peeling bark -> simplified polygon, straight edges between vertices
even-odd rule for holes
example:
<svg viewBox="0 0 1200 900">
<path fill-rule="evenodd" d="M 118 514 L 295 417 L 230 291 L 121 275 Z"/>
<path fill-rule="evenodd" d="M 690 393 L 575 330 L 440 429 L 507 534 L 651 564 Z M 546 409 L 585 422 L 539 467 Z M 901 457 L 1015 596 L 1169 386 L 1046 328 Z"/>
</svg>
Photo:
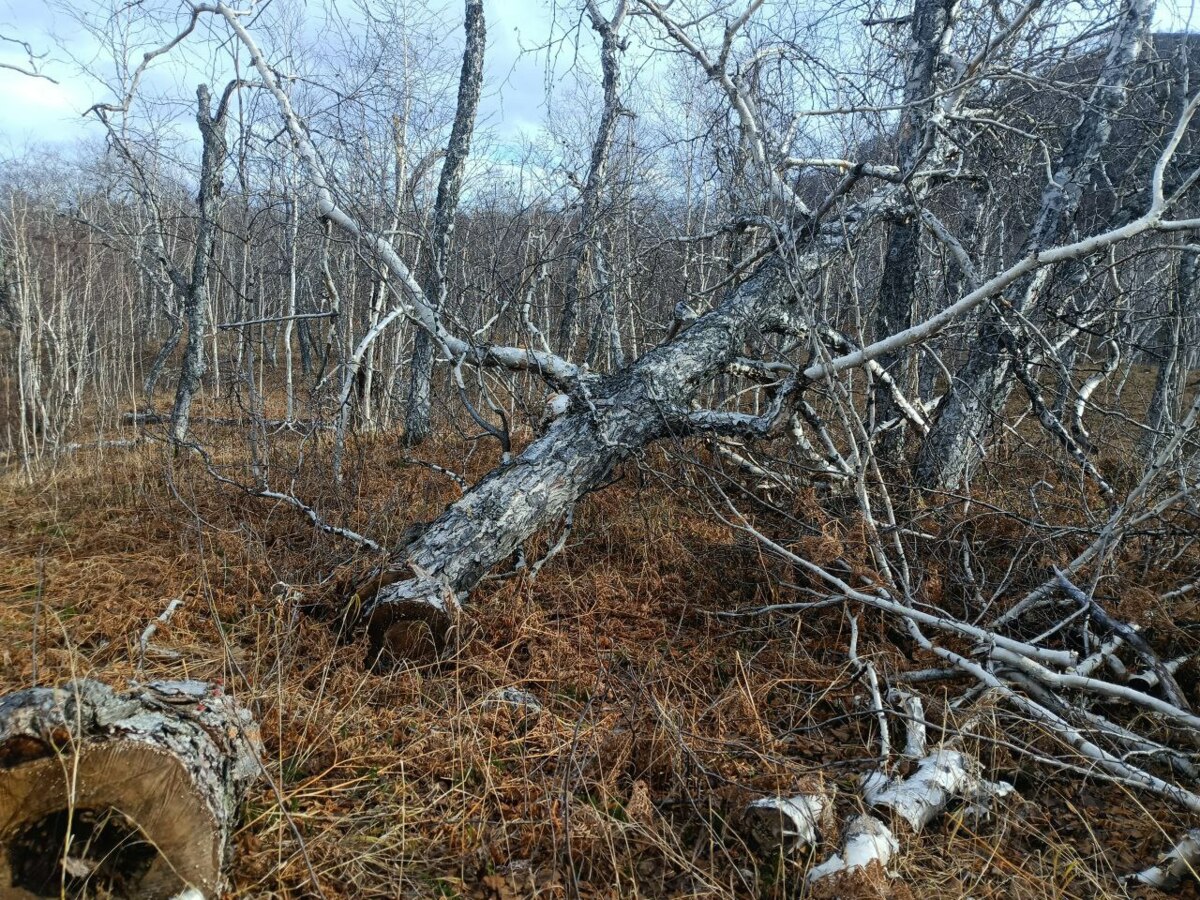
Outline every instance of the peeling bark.
<svg viewBox="0 0 1200 900">
<path fill-rule="evenodd" d="M 808 872 L 807 880 L 811 884 L 874 869 L 882 876 L 893 855 L 899 850 L 899 843 L 889 828 L 878 819 L 868 815 L 861 815 L 852 820 L 845 828 L 842 850 Z"/>
<path fill-rule="evenodd" d="M 890 809 L 908 824 L 914 833 L 918 833 L 943 813 L 951 801 L 957 799 L 982 800 L 1011 793 L 1012 789 L 1008 784 L 987 782 L 982 776 L 979 763 L 975 758 L 959 751 L 941 748 L 921 760 L 915 773 L 906 779 L 889 782 L 881 773 L 873 773 L 864 781 L 863 790 L 865 799 L 870 805 Z"/>
<path fill-rule="evenodd" d="M 748 834 L 761 851 L 792 853 L 818 844 L 821 832 L 829 829 L 832 807 L 829 796 L 817 793 L 804 793 L 791 797 L 762 797 L 750 803 L 744 814 Z"/>
<path fill-rule="evenodd" d="M 1128 877 L 1129 883 L 1148 885 L 1163 891 L 1176 891 L 1187 877 L 1194 877 L 1200 864 L 1200 829 L 1188 832 L 1163 858 L 1158 864 Z"/>
</svg>

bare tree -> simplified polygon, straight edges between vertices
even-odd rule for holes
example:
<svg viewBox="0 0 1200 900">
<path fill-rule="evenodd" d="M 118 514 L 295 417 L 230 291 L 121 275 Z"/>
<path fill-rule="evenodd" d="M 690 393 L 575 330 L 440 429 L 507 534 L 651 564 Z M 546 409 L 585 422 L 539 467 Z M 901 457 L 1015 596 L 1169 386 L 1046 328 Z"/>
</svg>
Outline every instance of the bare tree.
<svg viewBox="0 0 1200 900">
<path fill-rule="evenodd" d="M 1014 317 L 1025 317 L 1035 312 L 1051 272 L 1043 267 L 1006 291 L 1003 301 L 984 315 L 966 363 L 958 372 L 934 424 L 922 446 L 915 468 L 917 479 L 924 487 L 954 487 L 968 477 L 1011 389 L 1012 355 L 1006 343 L 1023 339 L 1006 337 L 1023 329 Z M 1135 0 L 1121 4 L 1101 72 L 1080 118 L 1066 142 L 1043 193 L 1037 218 L 1022 246 L 1021 255 L 1035 258 L 1066 235 L 1111 132 L 1111 120 L 1125 101 L 1134 66 L 1145 43 L 1153 11 L 1153 3 Z"/>
<path fill-rule="evenodd" d="M 198 197 L 198 217 L 193 258 L 190 274 L 186 280 L 172 268 L 167 271 L 177 288 L 184 296 L 183 311 L 187 329 L 187 336 L 182 366 L 171 417 L 172 438 L 181 442 L 187 439 L 192 401 L 206 371 L 204 343 L 209 314 L 209 271 L 217 235 L 216 222 L 220 207 L 221 175 L 227 151 L 225 126 L 230 96 L 239 83 L 235 81 L 226 86 L 215 114 L 211 108 L 211 96 L 206 84 L 197 89 L 197 121 L 201 134 L 203 146 Z"/>
<path fill-rule="evenodd" d="M 601 39 L 600 55 L 602 71 L 603 107 L 591 149 L 587 173 L 580 189 L 578 231 L 559 325 L 557 345 L 570 357 L 575 339 L 581 297 L 599 296 L 598 311 L 589 337 L 586 358 L 589 364 L 594 364 L 605 331 L 617 368 L 624 362 L 609 270 L 601 237 L 602 214 L 608 178 L 610 156 L 618 119 L 623 111 L 620 98 L 620 54 L 624 48 L 621 30 L 627 11 L 627 0 L 619 0 L 610 19 L 604 16 L 594 0 L 587 0 L 585 8 L 592 28 Z"/>
<path fill-rule="evenodd" d="M 910 179 L 936 147 L 945 155 L 947 143 L 938 133 L 947 128 L 943 110 L 950 104 L 940 104 L 936 96 L 939 70 L 950 67 L 947 55 L 959 4 L 951 2 L 915 3 L 911 17 L 912 39 L 898 131 L 899 146 L 896 161 L 901 178 Z M 885 253 L 877 307 L 876 333 L 881 338 L 911 327 L 916 301 L 916 280 L 921 261 L 920 235 L 921 221 L 919 216 L 913 215 L 892 225 Z M 888 385 L 881 383 L 875 386 L 876 413 L 880 422 L 898 420 L 900 424 L 886 433 L 882 451 L 887 458 L 894 458 L 899 454 L 905 421 Z M 909 361 L 885 357 L 879 363 L 906 391 L 912 383 Z M 933 167 L 940 168 L 945 164 L 939 159 Z"/>
<path fill-rule="evenodd" d="M 446 271 L 465 169 L 468 160 L 473 130 L 481 93 L 486 31 L 482 0 L 467 0 L 465 25 L 466 39 L 458 91 L 457 108 L 440 175 L 429 240 L 430 250 L 427 275 L 424 282 L 424 292 L 435 316 L 445 303 L 447 287 Z M 422 330 L 415 336 L 408 405 L 405 424 L 405 442 L 410 445 L 420 444 L 430 432 L 431 390 L 434 344 L 429 332 Z"/>
</svg>

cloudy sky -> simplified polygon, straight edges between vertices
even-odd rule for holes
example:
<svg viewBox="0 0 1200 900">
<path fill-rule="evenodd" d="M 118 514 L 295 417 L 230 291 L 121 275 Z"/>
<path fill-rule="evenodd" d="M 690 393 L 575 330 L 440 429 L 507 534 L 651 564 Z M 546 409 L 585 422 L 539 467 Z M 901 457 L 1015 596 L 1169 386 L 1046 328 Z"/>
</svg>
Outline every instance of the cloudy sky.
<svg viewBox="0 0 1200 900">
<path fill-rule="evenodd" d="M 76 60 L 87 63 L 96 58 L 97 43 L 70 17 L 39 0 L 0 0 L 0 35 L 29 42 L 35 52 L 47 54 L 38 66 L 58 82 L 31 78 L 0 67 L 0 154 L 43 143 L 68 143 L 100 134 L 99 126 L 81 114 L 94 103 L 113 100 L 94 80 L 80 73 Z M 546 91 L 545 56 L 527 50 L 545 44 L 550 31 L 550 13 L 541 0 L 487 0 L 487 89 L 481 112 L 501 140 L 512 140 L 539 128 Z M 188 63 L 178 55 L 155 64 L 160 73 L 168 72 L 177 79 L 194 85 L 206 79 L 203 73 L 188 71 Z M 444 15 L 448 32 L 453 32 L 455 53 L 461 45 L 462 11 L 461 2 L 447 3 Z M 0 43 L 0 62 L 26 67 L 25 50 L 11 42 Z M 270 56 L 270 37 L 260 37 Z"/>
<path fill-rule="evenodd" d="M 30 78 L 0 67 L 0 157 L 39 144 L 70 144 L 101 133 L 98 125 L 81 114 L 94 103 L 114 99 L 93 80 L 80 72 L 77 62 L 96 62 L 98 44 L 74 20 L 44 0 L 0 0 L 0 36 L 27 41 L 36 52 L 46 53 L 41 69 L 58 82 Z M 486 0 L 488 43 L 486 92 L 480 118 L 501 143 L 512 143 L 539 130 L 547 91 L 546 54 L 529 51 L 545 45 L 552 32 L 561 36 L 570 26 L 560 11 L 552 24 L 551 0 Z M 155 78 L 177 81 L 181 97 L 190 97 L 195 85 L 209 78 L 204 72 L 191 70 L 187 54 L 178 51 L 155 65 Z M 1192 30 L 1197 0 L 1160 0 L 1155 25 L 1162 30 Z M 456 54 L 461 44 L 462 0 L 444 0 L 445 33 Z M 553 55 L 560 72 L 550 83 L 561 81 L 561 70 L 573 64 L 576 46 L 568 41 L 559 45 Z M 11 42 L 0 42 L 0 63 L 27 65 L 23 48 Z M 578 48 L 586 60 L 595 54 L 594 37 L 585 27 Z M 305 5 L 314 24 L 319 20 L 320 3 L 310 0 Z M 271 35 L 258 35 L 272 59 Z M 340 0 L 345 9 L 349 0 Z"/>
</svg>

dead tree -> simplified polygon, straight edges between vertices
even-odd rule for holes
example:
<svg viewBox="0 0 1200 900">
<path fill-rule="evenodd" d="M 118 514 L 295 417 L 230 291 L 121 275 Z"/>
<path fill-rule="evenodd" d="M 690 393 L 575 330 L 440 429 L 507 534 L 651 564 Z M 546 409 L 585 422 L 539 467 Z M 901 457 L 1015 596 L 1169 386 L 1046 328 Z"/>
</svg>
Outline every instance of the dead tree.
<svg viewBox="0 0 1200 900">
<path fill-rule="evenodd" d="M 202 137 L 202 155 L 199 181 L 197 226 L 191 272 L 186 282 L 172 278 L 184 293 L 183 313 L 187 331 L 183 360 L 172 412 L 171 435 L 176 442 L 187 440 L 191 404 L 206 371 L 204 340 L 209 318 L 208 277 L 217 235 L 216 224 L 221 202 L 221 174 L 226 154 L 225 126 L 229 99 L 238 82 L 231 82 L 226 88 L 215 114 L 211 111 L 211 97 L 207 85 L 201 85 L 197 91 L 197 121 Z"/>
<path fill-rule="evenodd" d="M 997 305 L 986 310 L 964 366 L 956 373 L 949 394 L 921 448 L 914 470 L 918 481 L 926 488 L 942 489 L 958 486 L 967 479 L 1013 386 L 1013 360 L 1008 348 L 1010 330 L 1020 325 L 1005 310 L 1011 309 L 1020 317 L 1035 311 L 1051 272 L 1043 267 L 1012 286 Z M 1124 103 L 1133 69 L 1146 40 L 1154 6 L 1152 0 L 1125 0 L 1120 8 L 1103 65 L 1082 115 L 1065 142 L 1050 180 L 1043 190 L 1037 218 L 1024 242 L 1020 256 L 1035 258 L 1066 236 L 1111 131 L 1111 120 Z"/>
<path fill-rule="evenodd" d="M 1160 338 L 1158 342 L 1159 361 L 1155 384 L 1147 415 L 1147 431 L 1144 446 L 1151 454 L 1175 422 L 1184 397 L 1188 366 L 1188 348 L 1187 341 L 1190 323 L 1197 313 L 1197 297 L 1200 290 L 1200 251 L 1190 246 L 1180 252 L 1173 289 L 1169 294 L 1169 306 L 1166 317 L 1160 329 Z"/>
<path fill-rule="evenodd" d="M 1178 194 L 1164 188 L 1165 174 L 1200 101 L 1190 100 L 1158 159 L 1142 207 L 1084 237 L 1067 234 L 1106 127 L 1098 112 L 1113 106 L 1102 88 L 1067 144 L 1056 179 L 1031 205 L 1041 204 L 1033 248 L 1005 267 L 1003 237 L 989 257 L 934 215 L 933 189 L 952 179 L 964 186 L 987 174 L 957 167 L 944 140 L 968 146 L 991 111 L 967 108 L 973 87 L 1009 71 L 994 49 L 1025 42 L 1020 23 L 1041 5 L 1032 0 L 1012 17 L 970 22 L 954 43 L 979 48 L 967 60 L 948 59 L 948 36 L 956 10 L 940 0 L 915 0 L 912 52 L 897 165 L 794 155 L 783 129 L 792 110 L 777 108 L 752 71 L 776 46 L 742 55 L 734 44 L 763 2 L 751 0 L 743 17 L 713 25 L 708 16 L 683 23 L 671 17 L 678 5 L 635 0 L 629 13 L 696 62 L 737 125 L 746 195 L 763 202 L 758 217 L 722 209 L 711 233 L 748 235 L 719 287 L 659 295 L 654 279 L 635 307 L 661 311 L 677 300 L 676 325 L 661 344 L 602 375 L 555 353 L 543 335 L 556 326 L 549 300 L 534 308 L 549 253 L 524 269 L 513 292 L 498 278 L 471 282 L 491 320 L 470 332 L 446 298 L 451 248 L 469 265 L 475 241 L 451 242 L 457 182 L 439 188 L 436 263 L 416 277 L 384 217 L 335 177 L 338 154 L 317 151 L 322 129 L 299 118 L 288 91 L 247 30 L 254 14 L 218 3 L 194 8 L 248 54 L 265 98 L 276 104 L 302 171 L 294 196 L 315 199 L 315 211 L 371 279 L 367 333 L 347 360 L 363 360 L 374 339 L 400 316 L 413 321 L 463 389 L 464 372 L 476 375 L 485 397 L 487 383 L 526 381 L 553 391 L 532 442 L 512 457 L 505 433 L 503 461 L 475 485 L 448 471 L 464 494 L 431 522 L 413 524 L 382 566 L 353 590 L 347 614 L 369 635 L 371 661 L 434 655 L 446 646 L 471 590 L 508 561 L 530 578 L 567 542 L 575 506 L 656 440 L 712 439 L 715 455 L 775 491 L 808 484 L 798 468 L 836 483 L 838 515 L 848 508 L 867 564 L 823 566 L 805 558 L 792 538 L 774 539 L 731 505 L 725 520 L 810 581 L 822 604 L 866 609 L 903 629 L 901 639 L 937 664 L 931 677 L 969 680 L 968 700 L 1054 735 L 1038 753 L 1069 746 L 1075 772 L 1158 794 L 1196 813 L 1196 716 L 1154 648 L 1070 579 L 1094 564 L 1099 579 L 1121 541 L 1144 539 L 1147 522 L 1196 498 L 1191 461 L 1171 472 L 1197 432 L 1200 402 L 1165 424 L 1143 479 L 1121 498 L 1082 451 L 1079 462 L 1106 491 L 1113 509 L 1069 533 L 1096 538 L 1067 568 L 988 623 L 985 603 L 969 609 L 926 585 L 910 554 L 931 535 L 897 514 L 877 451 L 880 428 L 925 427 L 923 404 L 908 398 L 909 378 L 888 367 L 976 312 L 1004 360 L 997 389 L 1019 380 L 1044 427 L 1069 448 L 1087 450 L 1081 410 L 1097 383 L 1085 382 L 1069 430 L 1042 397 L 1036 368 L 1061 346 L 1061 329 L 1041 344 L 1030 339 L 1050 317 L 1040 305 L 1053 269 L 1116 252 L 1120 243 L 1198 227 L 1200 220 L 1178 220 Z M 855 681 L 867 689 L 882 748 L 857 789 L 868 810 L 845 829 L 842 850 L 812 871 L 810 882 L 884 875 L 888 860 L 955 803 L 971 815 L 1006 792 L 940 723 L 927 722 L 914 698 L 880 690 L 892 674 L 856 656 L 857 623 L 851 614 L 851 659 Z M 921 227 L 954 263 L 943 310 L 923 317 L 913 313 L 916 257 L 888 256 L 881 291 L 905 320 L 880 319 L 873 344 L 854 337 L 854 314 L 835 299 L 857 251 L 882 245 L 918 250 Z M 749 816 L 759 843 L 784 852 L 814 843 L 832 803 L 819 784 L 792 784 L 784 795 L 755 802 Z M 322 531 L 386 556 L 371 538 L 331 522 L 292 495 L 267 489 L 264 476 L 255 496 L 290 505 Z M 1146 15 L 1144 5 L 1127 2 L 1109 56 L 1129 60 Z M 1141 880 L 1173 885 L 1196 856 L 1191 838 Z M 1135 652 L 1144 671 L 1137 680 L 1107 676 L 1118 643 Z M 525 561 L 523 544 L 541 531 L 563 529 L 542 561 Z M 527 346 L 487 343 L 491 324 L 506 315 Z M 889 716 L 905 718 L 908 740 L 900 761 L 887 732 Z M 96 871 L 89 858 L 65 853 L 54 875 Z M 868 379 L 877 387 L 875 409 L 890 408 L 891 422 L 874 422 L 862 388 Z M 325 260 L 331 302 L 351 318 L 356 286 L 351 280 L 342 306 Z M 230 327 L 279 323 L 264 311 Z M 932 753 L 925 745 L 926 726 L 944 732 Z M 791 466 L 774 472 L 766 454 L 778 452 Z M 237 484 L 211 464 L 208 472 L 225 484 Z M 287 226 L 296 234 L 298 209 L 291 209 Z M 473 79 L 467 50 L 463 83 Z M 1044 615 L 1061 616 L 1045 631 Z"/>
<path fill-rule="evenodd" d="M 222 172 L 227 152 L 226 125 L 230 99 L 242 82 L 235 80 L 227 83 L 214 114 L 209 87 L 203 84 L 197 88 L 197 122 L 201 135 L 202 149 L 197 198 L 197 218 L 190 270 L 186 272 L 173 261 L 164 238 L 167 228 L 153 181 L 121 130 L 114 126 L 110 115 L 127 113 L 132 93 L 120 105 L 100 104 L 91 109 L 106 127 L 112 144 L 130 170 L 135 191 L 152 217 L 148 246 L 156 267 L 144 267 L 153 281 L 165 280 L 174 293 L 181 315 L 167 309 L 172 322 L 171 334 L 157 355 L 146 382 L 146 392 L 152 390 L 162 366 L 178 344 L 183 327 L 187 330 L 184 353 L 171 416 L 171 436 L 177 443 L 187 440 L 191 404 L 206 371 L 204 340 L 209 318 L 209 272 L 218 234 L 218 218 L 221 210 Z M 98 223 L 87 221 L 93 229 L 104 231 Z M 143 64 L 147 64 L 154 54 L 149 54 Z"/>
<path fill-rule="evenodd" d="M 218 688 L 196 681 L 156 682 L 121 694 L 96 681 L 80 680 L 58 688 L 33 688 L 0 698 L 0 892 L 16 900 L 90 892 L 151 898 L 220 896 L 242 796 L 260 773 L 261 744 L 251 716 Z"/>
<path fill-rule="evenodd" d="M 467 0 L 465 21 L 466 43 L 459 82 L 456 112 L 440 176 L 430 236 L 429 268 L 424 283 L 424 292 L 435 315 L 443 308 L 447 291 L 447 268 L 456 215 L 481 92 L 486 30 L 482 0 Z M 411 446 L 423 441 L 430 432 L 431 399 L 434 341 L 428 332 L 419 329 L 415 338 L 405 430 L 405 443 Z"/>
</svg>

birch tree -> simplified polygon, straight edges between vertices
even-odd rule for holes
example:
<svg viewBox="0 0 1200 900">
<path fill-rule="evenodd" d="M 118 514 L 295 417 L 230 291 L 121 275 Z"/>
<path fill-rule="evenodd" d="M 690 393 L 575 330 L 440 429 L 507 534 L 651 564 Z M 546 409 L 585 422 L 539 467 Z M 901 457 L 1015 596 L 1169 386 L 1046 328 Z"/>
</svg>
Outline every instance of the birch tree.
<svg viewBox="0 0 1200 900">
<path fill-rule="evenodd" d="M 187 331 L 183 362 L 171 416 L 172 437 L 179 442 L 186 440 L 189 428 L 191 405 L 206 370 L 204 343 L 209 320 L 209 270 L 216 240 L 216 223 L 220 207 L 221 176 L 227 151 L 225 127 L 229 98 L 238 83 L 232 81 L 225 89 L 215 113 L 211 109 L 211 96 L 206 84 L 197 89 L 197 120 L 203 145 L 198 198 L 198 217 L 193 258 L 190 275 L 186 281 L 173 269 L 167 270 L 173 282 L 184 296 L 183 308 Z"/>
<path fill-rule="evenodd" d="M 623 364 L 623 355 L 609 271 L 601 238 L 602 215 L 607 185 L 610 157 L 618 119 L 623 111 L 620 98 L 620 55 L 625 48 L 621 32 L 628 6 L 627 0 L 619 0 L 611 17 L 606 18 L 594 0 L 587 0 L 585 8 L 591 27 L 600 38 L 600 57 L 602 73 L 603 106 L 589 158 L 587 173 L 580 190 L 578 231 L 567 282 L 557 344 L 570 359 L 575 339 L 581 297 L 598 296 L 597 313 L 588 339 L 587 362 L 594 365 L 601 341 L 606 336 L 618 368 Z"/>
<path fill-rule="evenodd" d="M 481 93 L 486 34 L 483 0 L 467 0 L 465 25 L 466 41 L 459 83 L 456 112 L 440 175 L 429 240 L 428 270 L 424 283 L 424 292 L 435 316 L 445 303 L 447 288 L 447 270 L 455 222 Z M 430 433 L 431 395 L 434 345 L 429 332 L 422 330 L 416 334 L 412 360 L 408 406 L 405 424 L 405 442 L 410 445 L 420 444 Z"/>
<path fill-rule="evenodd" d="M 938 146 L 946 146 L 937 133 L 946 127 L 944 108 L 934 96 L 939 83 L 938 72 L 948 66 L 948 47 L 957 14 L 957 2 L 915 3 L 911 14 L 912 48 L 909 55 L 898 133 L 897 167 L 902 179 L 911 178 L 928 154 Z M 886 248 L 877 306 L 876 334 L 885 337 L 911 326 L 916 302 L 916 279 L 921 260 L 920 235 L 922 225 L 918 214 L 892 224 Z M 887 432 L 882 450 L 887 457 L 896 457 L 904 431 L 901 411 L 886 384 L 876 384 L 875 403 L 879 422 L 899 420 L 902 424 Z M 906 389 L 911 387 L 910 365 L 907 360 L 883 357 L 879 363 L 891 377 Z"/>
</svg>

